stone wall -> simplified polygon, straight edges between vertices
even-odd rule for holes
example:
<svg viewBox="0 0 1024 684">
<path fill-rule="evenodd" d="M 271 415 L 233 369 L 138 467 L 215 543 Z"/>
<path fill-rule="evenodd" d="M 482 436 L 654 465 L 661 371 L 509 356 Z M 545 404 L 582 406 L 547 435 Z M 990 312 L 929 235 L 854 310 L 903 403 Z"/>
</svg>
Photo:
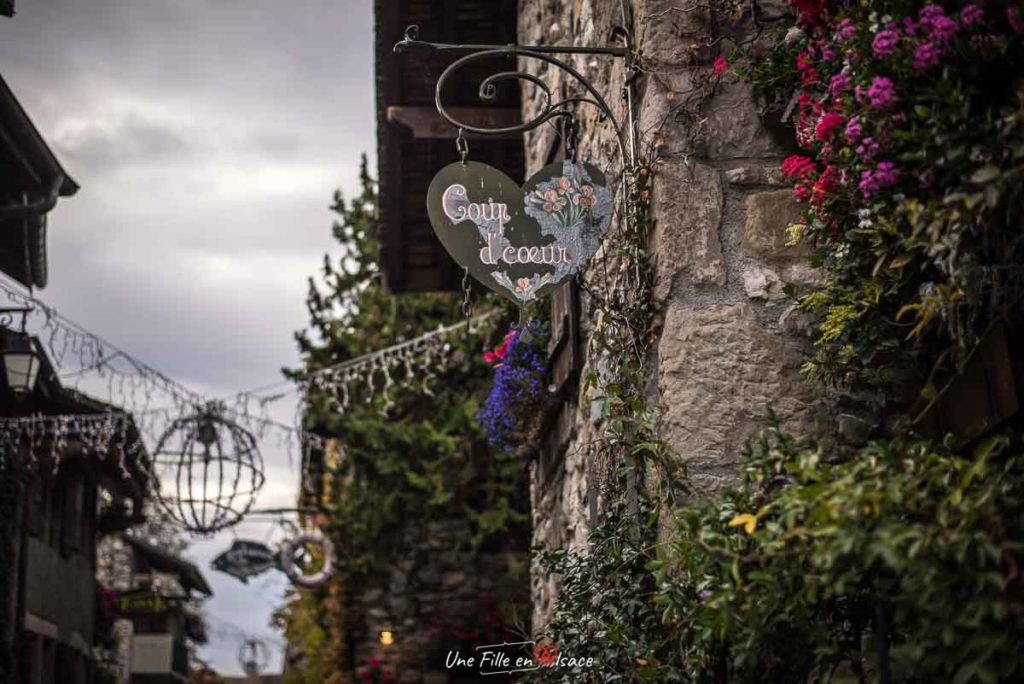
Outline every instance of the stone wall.
<svg viewBox="0 0 1024 684">
<path fill-rule="evenodd" d="M 651 361 L 651 397 L 658 405 L 660 431 L 688 467 L 696 496 L 705 495 L 737 477 L 737 463 L 747 439 L 756 433 L 769 404 L 795 430 L 829 430 L 834 409 L 830 400 L 802 379 L 799 371 L 809 347 L 809 322 L 783 292 L 784 285 L 814 282 L 818 276 L 799 250 L 786 246 L 786 228 L 801 212 L 777 169 L 793 144 L 781 125 L 771 127 L 753 88 L 727 74 L 718 80 L 711 72 L 715 58 L 742 43 L 758 48 L 763 29 L 792 23 L 787 4 L 779 0 L 737 4 L 636 0 L 629 6 L 642 67 L 635 81 L 634 111 L 638 124 L 641 154 L 654 162 L 653 212 L 657 223 L 650 244 L 655 270 L 654 293 L 659 313 L 659 337 Z M 552 465 L 533 467 L 531 483 L 535 545 L 584 548 L 592 520 L 600 507 L 598 463 L 590 442 L 598 413 L 585 395 L 571 406 L 575 420 L 567 450 Z M 620 0 L 524 0 L 520 6 L 520 43 L 604 45 L 612 24 L 621 22 Z M 621 120 L 626 121 L 626 102 L 620 95 L 626 74 L 623 63 L 604 57 L 577 57 L 569 60 L 603 92 Z M 598 122 L 593 112 L 581 110 L 583 126 L 579 156 L 616 174 L 622 167 L 609 126 Z M 534 630 L 545 624 L 557 593 L 557 584 L 533 567 Z M 544 165 L 553 146 L 554 131 L 546 127 L 527 135 L 527 175 Z M 522 65 L 568 95 L 563 77 L 535 64 Z M 532 86 L 524 86 L 524 118 L 536 113 L 539 103 Z M 581 325 L 585 336 L 593 314 L 584 297 Z M 587 358 L 583 376 L 596 360 Z"/>
<path fill-rule="evenodd" d="M 386 568 L 351 587 L 345 610 L 346 620 L 345 631 L 355 668 L 363 667 L 375 658 L 394 671 L 400 681 L 442 684 L 451 680 L 454 673 L 444 668 L 447 651 L 459 649 L 464 653 L 497 637 L 512 641 L 515 637 L 500 625 L 489 623 L 488 616 L 511 604 L 524 608 L 528 602 L 526 553 L 513 535 L 480 549 L 469 549 L 470 526 L 465 518 L 450 518 L 426 522 L 408 522 Z M 381 631 L 392 632 L 393 642 L 387 645 L 381 643 Z"/>
</svg>

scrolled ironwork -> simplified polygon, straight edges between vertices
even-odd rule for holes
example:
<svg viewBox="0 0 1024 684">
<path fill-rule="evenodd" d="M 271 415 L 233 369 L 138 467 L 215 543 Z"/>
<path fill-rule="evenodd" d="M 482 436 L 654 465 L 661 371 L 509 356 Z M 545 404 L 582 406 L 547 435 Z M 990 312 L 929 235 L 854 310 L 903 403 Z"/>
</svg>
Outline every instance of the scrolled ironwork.
<svg viewBox="0 0 1024 684">
<path fill-rule="evenodd" d="M 627 145 L 626 132 L 605 99 L 592 82 L 567 62 L 551 55 L 556 54 L 603 55 L 626 59 L 631 69 L 635 59 L 629 32 L 621 26 L 613 27 L 609 38 L 623 40 L 625 47 L 578 47 L 574 46 L 466 45 L 427 42 L 419 39 L 419 26 L 413 25 L 406 28 L 403 40 L 394 45 L 394 52 L 399 53 L 415 50 L 428 51 L 469 51 L 445 68 L 437 80 L 435 91 L 435 105 L 440 115 L 454 127 L 482 135 L 504 135 L 529 131 L 557 117 L 575 121 L 576 115 L 572 105 L 588 104 L 597 108 L 602 121 L 609 121 L 614 129 L 617 145 L 624 165 L 633 165 L 634 144 Z M 442 97 L 445 86 L 454 75 L 468 65 L 477 62 L 500 57 L 532 59 L 548 64 L 564 72 L 584 88 L 588 95 L 555 100 L 549 86 L 540 77 L 521 70 L 501 71 L 483 78 L 478 89 L 478 96 L 482 102 L 493 102 L 497 96 L 497 84 L 508 81 L 521 81 L 531 83 L 539 89 L 543 97 L 543 104 L 539 113 L 528 121 L 512 126 L 483 127 L 459 120 L 444 104 Z M 632 134 L 632 112 L 630 111 L 630 134 Z"/>
<path fill-rule="evenodd" d="M 21 319 L 20 330 L 24 333 L 26 329 L 27 317 L 35 310 L 30 307 L 12 307 L 8 308 L 0 308 L 0 328 L 8 329 L 12 329 L 16 316 L 20 315 Z"/>
</svg>

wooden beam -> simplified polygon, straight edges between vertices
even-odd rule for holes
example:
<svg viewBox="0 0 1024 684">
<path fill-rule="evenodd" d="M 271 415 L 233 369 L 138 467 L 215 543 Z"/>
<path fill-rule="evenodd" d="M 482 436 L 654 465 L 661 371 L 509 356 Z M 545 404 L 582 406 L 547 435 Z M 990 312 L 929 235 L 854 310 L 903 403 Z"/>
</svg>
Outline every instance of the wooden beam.
<svg viewBox="0 0 1024 684">
<path fill-rule="evenodd" d="M 457 135 L 457 129 L 441 116 L 434 106 L 410 105 L 388 105 L 387 110 L 387 119 L 389 123 L 395 123 L 409 128 L 416 139 L 454 139 Z M 515 126 L 522 122 L 519 107 L 451 107 L 448 112 L 455 118 L 477 127 L 498 128 Z M 519 132 L 495 136 L 480 136 L 467 132 L 466 137 L 511 138 L 519 137 L 523 134 Z"/>
</svg>

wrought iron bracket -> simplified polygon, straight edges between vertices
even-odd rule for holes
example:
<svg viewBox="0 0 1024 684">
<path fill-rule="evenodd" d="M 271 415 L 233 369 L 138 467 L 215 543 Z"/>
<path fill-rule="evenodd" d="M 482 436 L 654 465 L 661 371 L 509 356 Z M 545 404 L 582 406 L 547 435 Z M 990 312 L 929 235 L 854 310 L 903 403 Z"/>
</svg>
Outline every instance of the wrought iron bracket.
<svg viewBox="0 0 1024 684">
<path fill-rule="evenodd" d="M 17 315 L 21 315 L 20 333 L 26 333 L 27 316 L 35 310 L 31 307 L 10 307 L 8 308 L 0 308 L 0 328 L 9 329 L 13 329 L 12 325 Z"/>
<path fill-rule="evenodd" d="M 609 42 L 620 41 L 622 46 L 597 47 L 556 45 L 540 45 L 526 46 L 515 44 L 502 45 L 433 43 L 419 40 L 419 26 L 411 25 L 405 29 L 404 38 L 394 46 L 394 53 L 418 51 L 451 52 L 467 52 L 446 68 L 438 78 L 435 89 L 435 104 L 439 114 L 455 128 L 483 135 L 500 135 L 530 131 L 553 119 L 561 119 L 574 124 L 576 117 L 574 106 L 586 103 L 597 108 L 601 119 L 612 125 L 624 169 L 637 166 L 636 124 L 633 109 L 633 85 L 637 69 L 637 59 L 630 31 L 622 25 L 613 26 L 609 33 Z M 556 100 L 547 84 L 537 76 L 518 69 L 497 72 L 483 79 L 479 86 L 478 97 L 485 103 L 493 102 L 497 96 L 497 84 L 506 81 L 526 81 L 538 87 L 545 98 L 543 110 L 530 120 L 514 126 L 482 127 L 461 121 L 446 108 L 442 100 L 443 87 L 453 75 L 468 64 L 495 57 L 524 58 L 544 62 L 566 73 L 586 91 L 586 95 L 574 96 Z M 627 71 L 623 93 L 628 119 L 625 126 L 618 120 L 606 99 L 593 83 L 570 64 L 554 55 L 581 55 L 602 56 L 624 60 Z"/>
</svg>

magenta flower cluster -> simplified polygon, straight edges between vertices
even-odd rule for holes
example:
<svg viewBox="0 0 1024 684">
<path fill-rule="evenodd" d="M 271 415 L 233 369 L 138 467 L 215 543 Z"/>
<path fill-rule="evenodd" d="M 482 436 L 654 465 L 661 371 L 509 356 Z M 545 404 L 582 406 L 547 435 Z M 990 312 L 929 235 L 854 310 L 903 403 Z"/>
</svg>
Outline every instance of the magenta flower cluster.
<svg viewBox="0 0 1024 684">
<path fill-rule="evenodd" d="M 852 78 L 848 71 L 841 71 L 831 77 L 829 84 L 829 91 L 833 99 L 838 99 L 852 87 Z"/>
<path fill-rule="evenodd" d="M 880 161 L 874 170 L 866 170 L 862 172 L 860 181 L 858 186 L 865 198 L 869 198 L 880 189 L 890 187 L 896 183 L 899 173 L 895 164 L 890 161 Z"/>
<path fill-rule="evenodd" d="M 862 91 L 862 100 L 865 95 L 869 101 L 872 108 L 878 110 L 885 109 L 893 105 L 898 100 L 895 87 L 891 79 L 883 76 L 875 76 L 866 92 Z"/>
<path fill-rule="evenodd" d="M 856 26 L 851 19 L 847 17 L 842 19 L 837 26 L 835 34 L 835 40 L 839 43 L 844 43 L 849 41 L 856 36 L 857 32 Z"/>
<path fill-rule="evenodd" d="M 961 9 L 960 16 L 961 23 L 965 26 L 972 26 L 980 24 L 985 20 L 985 11 L 976 5 L 968 4 Z"/>
<path fill-rule="evenodd" d="M 867 198 L 875 205 L 886 191 L 892 194 L 897 186 L 926 185 L 932 177 L 928 168 L 919 168 L 914 154 L 907 154 L 906 141 L 933 124 L 933 112 L 944 105 L 918 98 L 921 91 L 930 92 L 938 76 L 933 70 L 943 67 L 973 69 L 966 59 L 989 59 L 1024 34 L 1024 16 L 1016 5 L 997 11 L 991 0 L 960 0 L 960 5 L 923 1 L 912 13 L 895 16 L 908 3 L 818 3 L 815 7 L 823 8 L 807 32 L 805 45 L 795 56 L 794 64 L 799 88 L 794 99 L 797 143 L 811 154 L 790 156 L 781 166 L 785 177 L 793 182 L 795 197 L 809 205 L 807 219 L 832 228 L 842 223 L 844 211 L 857 208 Z"/>
<path fill-rule="evenodd" d="M 872 50 L 875 57 L 881 59 L 889 58 L 896 50 L 900 38 L 898 30 L 894 28 L 882 30 L 875 37 L 872 42 Z"/>
</svg>

